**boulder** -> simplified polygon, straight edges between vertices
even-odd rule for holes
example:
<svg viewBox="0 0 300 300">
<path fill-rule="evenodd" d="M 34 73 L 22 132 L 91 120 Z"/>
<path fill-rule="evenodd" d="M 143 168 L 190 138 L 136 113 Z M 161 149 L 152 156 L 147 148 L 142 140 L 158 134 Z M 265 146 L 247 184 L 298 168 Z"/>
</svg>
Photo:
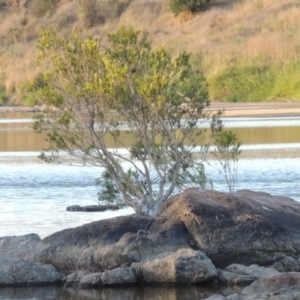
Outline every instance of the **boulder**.
<svg viewBox="0 0 300 300">
<path fill-rule="evenodd" d="M 53 266 L 47 265 L 38 264 L 22 260 L 18 260 L 0 259 L 0 286 L 32 285 L 36 285 L 55 284 L 61 283 L 64 275 L 56 270 Z"/>
<path fill-rule="evenodd" d="M 287 256 L 286 257 L 277 262 L 272 265 L 272 267 L 280 272 L 298 272 L 299 270 L 299 265 L 297 261 L 293 257 Z"/>
<path fill-rule="evenodd" d="M 141 260 L 140 251 L 144 246 L 139 246 L 140 230 L 145 231 L 146 227 L 150 225 L 153 219 L 149 217 L 139 216 L 124 216 L 90 223 L 73 229 L 68 229 L 55 233 L 44 239 L 38 248 L 35 253 L 35 261 L 47 264 L 51 264 L 67 275 L 77 271 L 86 270 L 90 272 L 102 272 L 120 267 L 128 267 L 134 262 Z"/>
<path fill-rule="evenodd" d="M 218 272 L 218 278 L 220 283 L 228 285 L 233 285 L 233 286 L 237 285 L 241 285 L 242 286 L 248 285 L 255 281 L 257 278 L 253 276 L 240 274 L 235 273 L 222 270 L 219 269 Z"/>
<path fill-rule="evenodd" d="M 163 253 L 149 258 L 139 263 L 133 263 L 132 268 L 138 280 L 143 282 L 152 283 L 196 283 L 207 282 L 215 280 L 217 276 L 217 271 L 212 263 L 203 252 L 197 251 L 190 249 L 180 249 L 174 253 L 170 252 Z"/>
<path fill-rule="evenodd" d="M 73 287 L 71 286 L 77 287 L 84 276 L 88 275 L 91 273 L 88 271 L 78 271 L 73 273 L 72 273 L 64 277 L 63 279 L 65 287 Z"/>
<path fill-rule="evenodd" d="M 21 236 L 8 236 L 0 238 L 0 259 L 14 259 L 18 260 L 19 259 L 23 260 L 32 261 L 35 251 L 41 243 L 40 237 L 36 234 L 28 234 Z"/>
<path fill-rule="evenodd" d="M 137 281 L 134 273 L 131 268 L 118 268 L 105 272 L 100 272 L 92 273 L 85 271 L 81 271 L 73 273 L 69 275 L 64 278 L 66 288 L 70 286 L 84 288 L 94 288 L 102 286 L 121 285 L 135 284 Z"/>
<path fill-rule="evenodd" d="M 86 275 L 81 278 L 78 284 L 79 287 L 84 288 L 94 288 L 99 287 L 102 285 L 102 281 L 101 278 L 103 274 L 104 273 L 98 272 L 96 273 L 91 273 Z"/>
<path fill-rule="evenodd" d="M 150 229 L 151 233 L 148 237 L 156 244 L 162 244 L 164 236 L 168 237 L 165 241 L 171 241 L 175 247 L 175 242 L 169 238 L 176 227 L 181 229 L 176 231 L 179 244 L 187 243 L 191 248 L 203 251 L 217 267 L 223 268 L 233 263 L 248 264 L 271 265 L 286 256 L 297 258 L 300 252 L 300 204 L 292 199 L 280 196 L 273 196 L 266 193 L 243 190 L 232 193 L 223 193 L 215 191 L 203 191 L 197 188 L 190 188 L 181 194 L 170 198 L 164 203 Z"/>
<path fill-rule="evenodd" d="M 133 284 L 137 282 L 135 275 L 131 268 L 117 268 L 110 271 L 104 272 L 101 277 L 102 284 L 105 285 L 124 285 Z"/>
<path fill-rule="evenodd" d="M 273 268 L 267 268 L 259 266 L 254 264 L 255 265 L 246 266 L 238 264 L 233 264 L 225 268 L 225 271 L 241 275 L 250 276 L 254 278 L 255 280 L 262 277 L 271 276 L 269 275 L 279 274 L 279 272 Z"/>
</svg>

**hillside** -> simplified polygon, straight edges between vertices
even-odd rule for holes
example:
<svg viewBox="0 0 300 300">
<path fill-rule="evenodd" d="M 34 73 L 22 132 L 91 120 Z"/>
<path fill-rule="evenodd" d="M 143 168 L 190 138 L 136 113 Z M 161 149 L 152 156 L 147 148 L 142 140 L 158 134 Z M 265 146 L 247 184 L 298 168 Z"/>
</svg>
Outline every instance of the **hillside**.
<svg viewBox="0 0 300 300">
<path fill-rule="evenodd" d="M 169 10 L 168 0 L 25 0 L 0 0 L 0 103 L 8 100 L 10 104 L 33 105 L 23 92 L 23 86 L 38 73 L 35 61 L 35 42 L 39 35 L 40 28 L 52 26 L 58 27 L 62 35 L 68 35 L 75 27 L 85 34 L 89 33 L 100 37 L 122 25 L 131 26 L 137 29 L 148 31 L 155 47 L 163 44 L 171 53 L 176 54 L 183 50 L 193 53 L 193 63 L 195 68 L 201 68 L 207 77 L 209 84 L 212 101 L 252 102 L 257 101 L 300 101 L 300 28 L 298 23 L 300 18 L 300 2 L 296 0 L 211 0 L 205 11 L 197 14 L 183 13 L 176 16 Z"/>
</svg>

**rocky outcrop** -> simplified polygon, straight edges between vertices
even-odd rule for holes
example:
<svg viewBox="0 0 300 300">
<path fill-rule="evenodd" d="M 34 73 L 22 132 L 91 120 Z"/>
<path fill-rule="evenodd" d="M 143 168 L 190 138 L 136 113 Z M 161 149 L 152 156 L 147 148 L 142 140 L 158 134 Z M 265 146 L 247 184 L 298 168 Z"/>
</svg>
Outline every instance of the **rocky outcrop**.
<svg viewBox="0 0 300 300">
<path fill-rule="evenodd" d="M 0 286 L 32 285 L 56 284 L 61 283 L 64 275 L 56 270 L 53 266 L 38 264 L 22 260 L 14 260 L 0 259 Z"/>
<path fill-rule="evenodd" d="M 144 216 L 127 216 L 98 221 L 75 228 L 58 232 L 42 240 L 36 235 L 0 238 L 0 259 L 9 260 L 12 266 L 15 260 L 19 263 L 32 263 L 32 269 L 37 264 L 52 266 L 66 275 L 64 281 L 66 286 L 78 286 L 82 288 L 136 283 L 198 283 L 216 281 L 222 284 L 233 286 L 248 284 L 259 279 L 280 276 L 279 272 L 299 271 L 300 253 L 300 204 L 288 198 L 245 190 L 232 193 L 222 193 L 214 191 L 204 191 L 194 188 L 171 198 L 164 203 L 156 219 Z M 233 297 L 246 297 L 246 293 Z"/>
<path fill-rule="evenodd" d="M 214 191 L 204 192 L 194 187 L 177 196 L 172 197 L 165 202 L 151 228 L 151 232 L 162 232 L 166 235 L 173 230 L 175 224 L 181 224 L 185 229 L 186 240 L 192 248 L 201 250 L 210 258 L 217 267 L 223 268 L 232 263 L 270 265 L 288 256 L 296 258 L 300 255 L 300 204 L 290 198 L 270 195 L 270 194 L 245 190 L 229 193 L 222 193 Z M 180 235 L 181 240 L 185 239 Z"/>
<path fill-rule="evenodd" d="M 139 263 L 132 263 L 131 267 L 123 268 L 117 268 L 104 272 L 94 272 L 94 273 L 83 271 L 73 273 L 65 277 L 65 286 L 72 286 L 84 288 L 93 287 L 130 284 L 134 284 L 138 282 L 143 283 L 188 283 L 186 284 L 196 283 L 211 282 L 217 279 L 218 272 L 211 262 L 204 253 L 190 249 L 182 249 L 175 252 L 163 253 L 159 255 L 152 256 L 145 260 Z"/>
<path fill-rule="evenodd" d="M 47 264 L 52 264 L 64 273 L 67 274 L 82 270 L 88 270 L 91 272 L 102 272 L 120 267 L 126 267 L 130 266 L 132 262 L 140 261 L 142 252 L 148 251 L 148 246 L 139 241 L 141 233 L 150 226 L 153 219 L 148 217 L 132 216 L 126 216 L 90 223 L 74 229 L 68 229 L 54 234 L 44 239 L 42 243 L 36 252 L 35 261 Z"/>
<path fill-rule="evenodd" d="M 175 252 L 180 249 L 190 249 L 202 251 L 210 258 L 215 266 L 222 269 L 233 263 L 239 263 L 245 265 L 257 264 L 263 266 L 272 266 L 281 271 L 295 271 L 299 269 L 298 259 L 300 255 L 300 204 L 289 198 L 245 190 L 229 193 L 222 193 L 214 191 L 203 192 L 198 189 L 192 188 L 177 196 L 172 197 L 164 203 L 156 219 L 140 216 L 131 216 L 121 217 L 95 222 L 73 229 L 68 229 L 54 234 L 44 239 L 39 247 L 35 257 L 35 261 L 53 265 L 67 274 L 82 270 L 88 270 L 92 272 L 102 272 L 120 267 L 128 267 L 135 262 L 141 262 L 153 255 L 157 255 L 167 252 Z"/>
</svg>

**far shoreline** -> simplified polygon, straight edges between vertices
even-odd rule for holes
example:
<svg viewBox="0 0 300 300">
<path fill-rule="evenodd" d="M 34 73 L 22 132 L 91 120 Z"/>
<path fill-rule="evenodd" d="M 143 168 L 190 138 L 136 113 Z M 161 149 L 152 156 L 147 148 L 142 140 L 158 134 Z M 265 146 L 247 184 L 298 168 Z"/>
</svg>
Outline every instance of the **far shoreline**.
<svg viewBox="0 0 300 300">
<path fill-rule="evenodd" d="M 225 117 L 295 117 L 300 116 L 300 102 L 257 102 L 253 103 L 239 102 L 232 103 L 224 102 L 213 102 L 206 110 L 206 111 L 214 113 L 218 111 L 223 111 L 222 116 Z M 37 107 L 6 106 L 0 106 L 0 113 L 26 113 L 24 112 L 33 113 L 39 111 Z"/>
</svg>

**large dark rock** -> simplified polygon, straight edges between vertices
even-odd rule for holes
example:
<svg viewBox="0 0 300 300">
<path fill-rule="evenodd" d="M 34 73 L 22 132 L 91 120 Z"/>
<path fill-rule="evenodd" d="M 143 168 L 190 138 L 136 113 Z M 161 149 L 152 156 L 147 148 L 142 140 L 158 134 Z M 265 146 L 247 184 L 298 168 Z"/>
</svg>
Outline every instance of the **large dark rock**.
<svg viewBox="0 0 300 300">
<path fill-rule="evenodd" d="M 37 248 L 41 243 L 40 237 L 36 234 L 29 234 L 21 236 L 8 236 L 0 238 L 0 259 L 14 259 L 18 260 L 18 259 L 30 261 L 33 260 L 34 253 Z"/>
<path fill-rule="evenodd" d="M 150 226 L 153 219 L 148 217 L 138 216 L 126 216 L 99 221 L 84 225 L 74 229 L 67 229 L 56 233 L 44 239 L 36 252 L 35 261 L 47 264 L 52 264 L 64 273 L 67 274 L 82 270 L 88 270 L 91 272 L 102 272 L 120 267 L 126 267 L 130 266 L 132 262 L 141 261 L 140 248 L 142 253 L 145 245 L 139 245 L 140 234 L 137 233 L 141 230 L 144 231 Z"/>
<path fill-rule="evenodd" d="M 32 262 L 37 248 L 41 245 L 41 240 L 39 236 L 35 234 L 27 234 L 29 235 L 0 237 L 0 286 L 32 285 L 43 285 L 61 283 L 64 275 L 56 270 L 53 266 Z"/>
<path fill-rule="evenodd" d="M 223 268 L 232 263 L 270 265 L 277 261 L 281 260 L 286 256 L 297 258 L 300 253 L 300 204 L 290 198 L 278 196 L 272 196 L 266 193 L 243 190 L 232 193 L 222 193 L 214 191 L 208 191 L 204 192 L 196 188 L 192 188 L 177 196 L 172 197 L 164 203 L 158 215 L 158 219 L 152 224 L 150 237 L 154 242 L 163 243 L 162 235 L 169 237 L 177 226 L 183 229 L 175 231 L 179 242 L 187 241 L 192 248 L 204 251 L 217 267 Z M 170 238 L 166 240 L 171 242 Z"/>
<path fill-rule="evenodd" d="M 61 283 L 64 275 L 59 272 L 52 266 L 39 264 L 26 261 L 22 260 L 12 260 L 4 259 L 0 261 L 0 286 L 32 285 L 40 285 Z"/>
</svg>

